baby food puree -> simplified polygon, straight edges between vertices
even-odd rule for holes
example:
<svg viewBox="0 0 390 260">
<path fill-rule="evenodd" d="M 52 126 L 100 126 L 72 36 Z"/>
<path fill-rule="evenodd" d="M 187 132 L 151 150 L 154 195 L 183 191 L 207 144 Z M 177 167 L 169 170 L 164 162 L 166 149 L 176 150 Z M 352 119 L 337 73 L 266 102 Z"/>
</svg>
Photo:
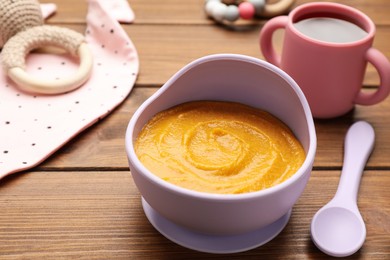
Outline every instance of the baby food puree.
<svg viewBox="0 0 390 260">
<path fill-rule="evenodd" d="M 301 145 L 289 128 L 281 121 L 267 112 L 238 103 L 213 101 L 196 101 L 182 104 L 156 114 L 143 128 L 135 143 L 135 152 L 140 160 L 150 171 L 166 181 L 185 188 L 204 192 L 230 194 L 252 192 L 267 188 L 282 182 L 294 174 L 301 166 L 305 158 L 305 153 Z"/>
</svg>

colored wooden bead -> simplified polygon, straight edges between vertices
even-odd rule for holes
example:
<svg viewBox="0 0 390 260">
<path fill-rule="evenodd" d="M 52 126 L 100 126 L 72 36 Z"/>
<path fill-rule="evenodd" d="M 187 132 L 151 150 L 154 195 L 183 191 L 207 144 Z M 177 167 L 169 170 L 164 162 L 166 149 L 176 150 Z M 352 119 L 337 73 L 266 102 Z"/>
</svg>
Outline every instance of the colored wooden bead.
<svg viewBox="0 0 390 260">
<path fill-rule="evenodd" d="M 210 1 L 206 1 L 205 6 L 205 11 L 208 16 L 212 18 L 212 11 L 215 5 L 217 5 L 221 2 L 218 0 L 208 0 Z"/>
<path fill-rule="evenodd" d="M 237 6 L 233 5 L 229 5 L 228 7 L 227 5 L 227 9 L 224 17 L 227 21 L 232 22 L 237 21 L 240 16 L 239 10 Z"/>
<path fill-rule="evenodd" d="M 263 10 L 266 3 L 265 4 L 265 0 L 248 0 L 248 2 L 252 4 L 254 6 L 255 10 L 255 15 L 260 16 Z"/>
<path fill-rule="evenodd" d="M 217 21 L 222 21 L 225 15 L 227 8 L 228 7 L 224 4 L 220 3 L 216 4 L 215 4 L 212 9 L 212 17 Z"/>
<path fill-rule="evenodd" d="M 255 14 L 255 9 L 253 5 L 251 3 L 247 2 L 243 2 L 238 6 L 240 17 L 244 19 L 249 20 L 253 18 Z"/>
</svg>

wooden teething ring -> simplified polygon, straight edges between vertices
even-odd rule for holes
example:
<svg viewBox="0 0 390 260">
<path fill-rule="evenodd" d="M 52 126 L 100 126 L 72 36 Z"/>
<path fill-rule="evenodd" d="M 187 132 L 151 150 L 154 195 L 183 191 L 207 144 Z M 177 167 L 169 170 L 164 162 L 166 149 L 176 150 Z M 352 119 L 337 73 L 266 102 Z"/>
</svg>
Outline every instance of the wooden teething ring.
<svg viewBox="0 0 390 260">
<path fill-rule="evenodd" d="M 83 35 L 69 29 L 55 26 L 48 26 L 43 24 L 43 18 L 38 0 L 20 0 L 16 1 L 0 0 L 0 43 L 2 63 L 5 72 L 22 90 L 33 93 L 40 94 L 57 94 L 67 92 L 75 89 L 79 87 L 89 78 L 92 68 L 92 55 L 87 45 L 84 41 Z M 72 55 L 80 58 L 80 65 L 78 70 L 73 77 L 51 81 L 39 79 L 28 74 L 25 70 L 25 58 L 35 48 L 53 46 L 63 49 Z"/>
<path fill-rule="evenodd" d="M 81 86 L 89 77 L 92 70 L 93 60 L 92 55 L 87 45 L 84 41 L 84 36 L 70 29 L 60 27 L 43 25 L 30 28 L 18 33 L 9 39 L 5 44 L 2 50 L 2 59 L 4 68 L 8 76 L 23 90 L 31 93 L 44 94 L 56 94 L 68 92 Z M 35 48 L 51 46 L 63 49 L 74 56 L 79 57 L 80 61 L 80 65 L 77 71 L 72 77 L 55 80 L 44 80 L 28 74 L 25 70 L 25 57 Z"/>
<path fill-rule="evenodd" d="M 253 18 L 257 18 L 262 17 L 268 18 L 283 14 L 294 4 L 294 0 L 280 0 L 277 2 L 270 4 L 268 4 L 266 0 L 206 0 L 205 5 L 205 11 L 208 16 L 216 21 L 221 23 L 225 22 L 225 21 L 229 23 L 234 22 L 240 18 L 245 20 L 249 20 Z"/>
<path fill-rule="evenodd" d="M 280 15 L 285 12 L 291 7 L 294 2 L 294 0 L 280 0 L 280 1 L 273 4 L 266 4 L 264 7 L 264 8 L 261 13 L 261 16 L 266 17 L 273 17 L 279 15 Z"/>
</svg>

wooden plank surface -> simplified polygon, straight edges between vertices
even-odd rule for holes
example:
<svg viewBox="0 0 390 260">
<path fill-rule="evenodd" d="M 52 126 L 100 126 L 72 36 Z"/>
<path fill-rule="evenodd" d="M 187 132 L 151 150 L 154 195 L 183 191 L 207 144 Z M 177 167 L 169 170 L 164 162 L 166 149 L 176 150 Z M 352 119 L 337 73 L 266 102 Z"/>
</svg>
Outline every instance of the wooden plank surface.
<svg viewBox="0 0 390 260">
<path fill-rule="evenodd" d="M 358 106 L 354 111 L 342 117 L 330 120 L 315 120 L 318 142 L 317 152 L 312 175 L 303 195 L 295 206 L 289 223 L 280 235 L 264 246 L 242 253 L 227 256 L 201 253 L 181 247 L 166 239 L 153 228 L 145 217 L 140 202 L 140 195 L 134 184 L 128 167 L 124 144 L 126 127 L 134 111 L 178 70 L 189 62 L 204 55 L 216 53 L 239 53 L 263 59 L 258 46 L 258 34 L 266 20 L 262 19 L 257 20 L 243 30 L 230 30 L 217 25 L 205 17 L 203 10 L 204 0 L 129 0 L 137 18 L 133 24 L 122 25 L 136 46 L 140 59 L 140 73 L 135 86 L 128 98 L 108 116 L 76 137 L 36 168 L 4 178 L 0 180 L 0 259 L 225 259 L 329 259 L 315 247 L 310 238 L 310 221 L 315 212 L 333 196 L 337 186 L 342 165 L 344 136 L 349 126 L 355 121 L 366 120 L 374 126 L 376 133 L 375 150 L 370 158 L 362 180 L 359 196 L 359 207 L 367 227 L 367 238 L 363 248 L 349 259 L 389 259 L 390 251 L 390 151 L 390 97 L 380 104 L 368 107 Z M 390 59 L 390 0 L 342 0 L 337 2 L 353 6 L 369 15 L 378 27 L 374 45 Z M 87 12 L 87 2 L 78 0 L 45 0 L 41 3 L 57 3 L 58 11 L 46 23 L 64 26 L 83 32 L 85 28 L 85 16 Z M 375 70 L 369 65 L 364 82 L 368 92 L 380 84 Z M 278 50 L 282 49 L 283 33 L 278 31 L 274 40 Z M 297 0 L 294 6 L 313 1 Z"/>
<path fill-rule="evenodd" d="M 207 19 L 204 13 L 203 6 L 204 0 L 186 0 L 184 4 L 182 0 L 167 0 L 163 1 L 157 0 L 128 0 L 136 16 L 135 24 L 160 24 L 168 25 L 177 24 L 181 25 L 204 24 L 209 25 L 214 23 L 211 20 Z M 49 19 L 47 23 L 84 23 L 87 10 L 87 1 L 73 0 L 41 0 L 40 3 L 56 3 L 58 10 L 57 14 Z M 386 0 L 376 0 L 372 1 L 362 0 L 332 0 L 328 1 L 352 6 L 364 12 L 378 25 L 390 25 L 390 19 L 388 11 L 390 7 L 390 2 Z M 296 0 L 293 7 L 309 2 L 314 2 L 310 0 Z M 266 19 L 258 19 L 255 24 L 265 23 Z M 275 1 L 273 0 L 267 2 Z"/>
<path fill-rule="evenodd" d="M 7 178 L 5 182 L 0 183 L 0 207 L 3 211 L 0 215 L 0 250 L 2 259 L 33 258 L 41 259 L 45 258 L 116 259 L 226 259 L 227 255 L 217 255 L 201 253 L 179 246 L 159 235 L 146 219 L 140 205 L 140 197 L 129 172 L 123 171 L 111 171 L 99 172 L 95 171 L 71 172 L 53 171 L 55 172 L 33 172 Z M 229 255 L 229 259 L 253 259 L 261 257 L 269 259 L 329 259 L 325 255 L 318 251 L 310 239 L 309 227 L 311 219 L 315 212 L 333 196 L 338 182 L 339 173 L 335 171 L 313 171 L 310 181 L 304 193 L 294 208 L 292 216 L 287 226 L 279 236 L 262 247 L 242 253 Z M 390 171 L 366 171 L 363 179 L 359 197 L 359 206 L 367 228 L 367 240 L 364 246 L 352 259 L 387 259 L 390 242 L 388 221 L 390 193 L 387 191 L 390 184 Z"/>
</svg>

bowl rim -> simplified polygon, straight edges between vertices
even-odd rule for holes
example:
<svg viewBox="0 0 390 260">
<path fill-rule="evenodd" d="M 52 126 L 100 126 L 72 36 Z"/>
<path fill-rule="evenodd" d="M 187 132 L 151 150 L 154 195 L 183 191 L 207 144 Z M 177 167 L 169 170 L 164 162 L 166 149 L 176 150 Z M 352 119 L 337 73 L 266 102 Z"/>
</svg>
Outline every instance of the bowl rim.
<svg viewBox="0 0 390 260">
<path fill-rule="evenodd" d="M 314 161 L 317 145 L 317 140 L 313 117 L 308 103 L 302 91 L 295 81 L 285 72 L 271 63 L 249 56 L 238 54 L 212 54 L 197 59 L 187 64 L 170 78 L 164 85 L 141 104 L 134 113 L 129 122 L 125 135 L 125 147 L 127 155 L 129 161 L 136 170 L 150 181 L 171 192 L 184 196 L 195 197 L 199 199 L 227 201 L 245 200 L 249 200 L 270 195 L 284 189 L 305 176 L 306 171 L 310 170 L 309 175 Z M 223 194 L 211 193 L 193 190 L 176 185 L 163 180 L 154 174 L 145 167 L 138 158 L 134 151 L 133 132 L 135 124 L 145 109 L 155 100 L 175 81 L 188 71 L 193 68 L 203 63 L 214 61 L 222 61 L 220 60 L 238 61 L 252 63 L 276 74 L 286 81 L 294 91 L 300 101 L 305 115 L 309 136 L 309 145 L 304 162 L 298 170 L 288 179 L 276 185 L 262 190 L 237 194 Z"/>
</svg>

